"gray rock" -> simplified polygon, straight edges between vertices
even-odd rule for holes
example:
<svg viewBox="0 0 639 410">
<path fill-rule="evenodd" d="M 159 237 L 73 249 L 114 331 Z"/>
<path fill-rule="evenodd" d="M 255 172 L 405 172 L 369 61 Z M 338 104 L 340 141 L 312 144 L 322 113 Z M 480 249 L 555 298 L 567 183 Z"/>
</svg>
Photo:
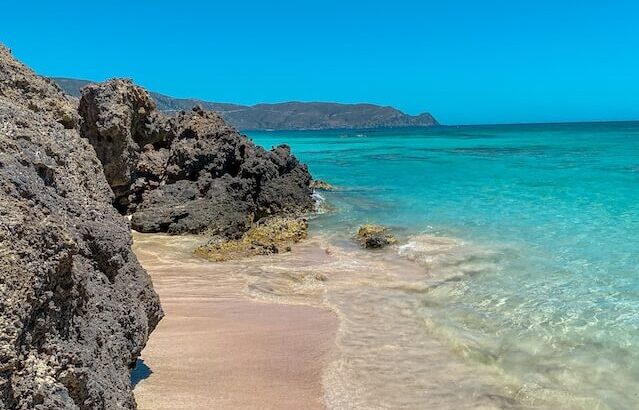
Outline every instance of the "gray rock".
<svg viewBox="0 0 639 410">
<path fill-rule="evenodd" d="M 135 405 L 128 373 L 163 313 L 149 277 L 139 264 L 131 249 L 132 240 L 128 223 L 112 206 L 113 195 L 92 146 L 75 131 L 71 105 L 53 85 L 39 77 L 14 59 L 6 48 L 0 46 L 0 409 L 133 409 Z"/>
<path fill-rule="evenodd" d="M 281 214 L 296 214 L 313 209 L 312 191 L 309 185 L 311 178 L 307 168 L 294 157 L 287 146 L 281 146 L 269 151 L 257 146 L 226 123 L 218 114 L 197 108 L 169 118 L 158 112 L 152 99 L 146 91 L 127 80 L 114 79 L 102 84 L 89 85 L 82 90 L 79 109 L 82 119 L 81 133 L 94 147 L 104 167 L 106 177 L 115 194 L 115 204 L 121 212 L 131 214 L 133 228 L 142 232 L 195 233 L 206 232 L 228 238 L 238 238 L 255 222 L 264 217 Z"/>
<path fill-rule="evenodd" d="M 143 89 L 133 86 L 129 80 L 116 80 L 97 86 L 86 87 L 79 104 L 79 110 L 82 120 L 80 130 L 83 137 L 87 138 L 94 148 L 103 166 L 105 175 L 116 197 L 116 205 L 120 209 L 126 209 L 147 186 L 154 183 L 158 184 L 161 176 L 162 166 L 168 155 L 167 147 L 168 130 L 161 128 L 169 125 L 156 120 L 155 104 Z"/>
<path fill-rule="evenodd" d="M 67 128 L 74 128 L 78 123 L 79 117 L 72 102 L 65 98 L 61 97 L 62 91 L 53 80 L 35 75 L 24 65 L 13 57 L 8 49 L 0 43 L 0 96 L 4 97 L 9 101 L 19 101 L 34 112 L 46 113 Z"/>
</svg>

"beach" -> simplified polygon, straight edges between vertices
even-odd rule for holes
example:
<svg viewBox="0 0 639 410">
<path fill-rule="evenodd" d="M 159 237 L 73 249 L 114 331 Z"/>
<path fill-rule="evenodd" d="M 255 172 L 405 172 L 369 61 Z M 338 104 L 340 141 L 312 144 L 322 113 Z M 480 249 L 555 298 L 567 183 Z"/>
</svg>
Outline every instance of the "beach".
<svg viewBox="0 0 639 410">
<path fill-rule="evenodd" d="M 142 408 L 156 408 L 172 390 L 185 404 L 192 400 L 239 408 L 264 405 L 321 406 L 331 409 L 633 409 L 638 400 L 633 388 L 638 373 L 637 357 L 636 302 L 629 292 L 635 282 L 636 234 L 628 229 L 636 212 L 636 155 L 624 149 L 625 136 L 639 132 L 635 125 L 611 125 L 602 129 L 588 125 L 567 126 L 485 127 L 423 131 L 253 133 L 255 140 L 267 147 L 288 140 L 318 176 L 336 186 L 336 190 L 318 192 L 327 212 L 310 218 L 308 239 L 292 247 L 292 251 L 215 264 L 192 256 L 198 240 L 188 236 L 167 237 L 134 234 L 136 255 L 151 275 L 167 314 L 141 355 L 153 373 L 136 386 L 136 397 Z M 398 237 L 398 243 L 381 250 L 361 249 L 353 236 L 363 223 L 382 223 Z M 614 222 L 620 215 L 627 219 L 625 225 Z M 602 246 L 613 237 L 616 246 Z M 268 319 L 286 317 L 285 323 Z M 614 192 L 625 192 L 623 200 Z"/>
<path fill-rule="evenodd" d="M 639 2 L 555 2 L 461 2 L 411 2 L 392 4 L 364 2 L 200 2 L 183 7 L 164 7 L 148 2 L 7 2 L 0 32 L 0 410 L 49 409 L 194 410 L 639 410 L 639 84 L 636 80 Z"/>
<path fill-rule="evenodd" d="M 143 365 L 133 373 L 136 399 L 140 409 L 210 408 L 275 409 L 324 408 L 337 409 L 418 408 L 425 405 L 442 409 L 503 408 L 498 404 L 509 400 L 490 371 L 481 372 L 461 360 L 424 325 L 420 317 L 410 312 L 418 301 L 414 298 L 447 278 L 434 276 L 424 285 L 424 271 L 418 264 L 397 255 L 395 248 L 379 252 L 362 251 L 354 244 L 333 244 L 329 238 L 318 234 L 294 246 L 291 252 L 227 262 L 211 262 L 195 257 L 192 252 L 202 239 L 192 236 L 153 235 L 134 233 L 134 249 L 141 263 L 149 272 L 162 301 L 166 315 L 141 355 Z M 439 238 L 422 238 L 422 245 L 441 255 L 457 252 Z"/>
<path fill-rule="evenodd" d="M 139 409 L 315 409 L 323 408 L 322 401 L 321 372 L 331 351 L 337 324 L 336 316 L 328 310 L 303 305 L 281 304 L 252 300 L 243 294 L 245 282 L 235 274 L 238 264 L 213 263 L 190 257 L 188 251 L 194 240 L 156 235 L 147 236 L 136 234 L 135 251 L 140 261 L 150 274 L 163 304 L 166 315 L 140 357 L 152 373 L 138 383 L 134 391 Z"/>
</svg>

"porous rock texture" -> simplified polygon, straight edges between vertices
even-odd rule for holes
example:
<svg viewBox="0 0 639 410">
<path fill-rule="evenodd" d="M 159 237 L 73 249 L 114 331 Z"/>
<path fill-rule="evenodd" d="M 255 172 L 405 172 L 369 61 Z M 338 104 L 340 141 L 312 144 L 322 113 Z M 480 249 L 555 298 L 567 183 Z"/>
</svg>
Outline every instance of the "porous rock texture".
<svg viewBox="0 0 639 410">
<path fill-rule="evenodd" d="M 128 372 L 163 314 L 149 277 L 139 264 L 131 249 L 130 226 L 112 205 L 113 196 L 93 148 L 75 129 L 78 119 L 73 106 L 54 85 L 38 76 L 13 58 L 9 50 L 0 45 L 0 409 L 129 409 L 136 408 Z"/>
<path fill-rule="evenodd" d="M 388 228 L 379 225 L 369 224 L 363 224 L 358 230 L 357 235 L 357 239 L 364 248 L 375 249 L 383 248 L 389 245 L 396 244 L 397 240 Z"/>
<path fill-rule="evenodd" d="M 221 241 L 214 238 L 207 243 L 195 249 L 194 254 L 216 262 L 238 259 L 259 255 L 267 255 L 290 251 L 291 245 L 298 242 L 307 237 L 308 227 L 308 220 L 299 217 L 293 218 L 277 216 L 264 218 L 246 232 L 240 239 Z"/>
<path fill-rule="evenodd" d="M 268 216 L 297 214 L 313 209 L 312 191 L 309 186 L 311 178 L 306 166 L 302 164 L 292 155 L 288 146 L 282 145 L 268 151 L 256 145 L 227 124 L 217 113 L 205 111 L 199 108 L 170 117 L 158 112 L 154 102 L 148 93 L 128 80 L 114 79 L 105 83 L 89 85 L 83 89 L 78 110 L 82 118 L 81 133 L 94 147 L 104 167 L 106 177 L 115 195 L 115 205 L 123 213 L 132 215 L 132 227 L 140 232 L 204 233 L 229 239 L 239 238 L 257 221 Z"/>
</svg>

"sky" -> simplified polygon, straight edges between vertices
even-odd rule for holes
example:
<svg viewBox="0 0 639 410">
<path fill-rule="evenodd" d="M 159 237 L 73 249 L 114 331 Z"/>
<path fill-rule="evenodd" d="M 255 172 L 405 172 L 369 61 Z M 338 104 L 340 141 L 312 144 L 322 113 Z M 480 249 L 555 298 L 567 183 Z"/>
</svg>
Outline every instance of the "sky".
<svg viewBox="0 0 639 410">
<path fill-rule="evenodd" d="M 573 121 L 639 120 L 639 1 L 613 0 L 549 1 L 445 0 L 435 1 L 377 0 L 269 1 L 64 1 L 9 1 L 2 5 L 0 41 L 10 47 L 18 58 L 43 75 L 102 80 L 113 77 L 127 77 L 152 90 L 176 97 L 194 97 L 210 101 L 252 104 L 263 102 L 304 101 L 368 102 L 396 107 L 412 115 L 428 111 L 444 124 L 476 124 Z"/>
</svg>

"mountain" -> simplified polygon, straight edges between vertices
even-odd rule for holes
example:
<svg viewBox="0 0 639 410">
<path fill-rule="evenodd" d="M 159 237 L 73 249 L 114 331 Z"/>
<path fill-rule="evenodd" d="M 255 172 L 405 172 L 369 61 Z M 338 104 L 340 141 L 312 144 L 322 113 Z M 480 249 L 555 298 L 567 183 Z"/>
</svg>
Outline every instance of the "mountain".
<svg viewBox="0 0 639 410">
<path fill-rule="evenodd" d="M 219 112 L 225 120 L 235 127 L 241 130 L 260 130 L 349 129 L 402 127 L 425 127 L 439 124 L 431 114 L 425 113 L 415 116 L 408 115 L 393 107 L 370 104 L 348 104 L 317 102 L 290 102 L 271 104 L 260 104 L 249 106 L 235 104 L 210 102 L 194 99 L 183 99 L 171 97 L 151 91 L 151 95 L 156 102 L 159 110 L 170 113 L 189 110 L 198 104 L 205 109 Z M 92 81 L 54 77 L 53 79 L 68 95 L 79 97 L 81 88 L 92 83 Z"/>
</svg>

